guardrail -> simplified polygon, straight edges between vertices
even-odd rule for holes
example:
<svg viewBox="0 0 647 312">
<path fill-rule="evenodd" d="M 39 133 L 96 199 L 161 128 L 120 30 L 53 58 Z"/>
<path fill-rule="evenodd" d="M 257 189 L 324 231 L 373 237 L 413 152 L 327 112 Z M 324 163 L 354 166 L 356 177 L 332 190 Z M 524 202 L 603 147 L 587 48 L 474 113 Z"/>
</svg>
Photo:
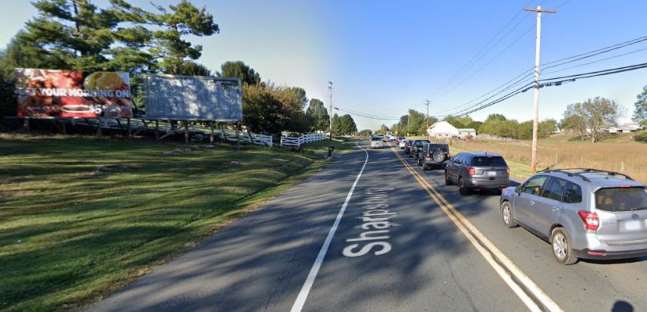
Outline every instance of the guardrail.
<svg viewBox="0 0 647 312">
<path fill-rule="evenodd" d="M 321 141 L 326 139 L 327 135 L 324 133 L 308 133 L 310 134 L 305 134 L 297 137 L 282 135 L 280 145 L 287 147 L 294 147 L 298 148 L 305 144 L 310 143 Z"/>
</svg>

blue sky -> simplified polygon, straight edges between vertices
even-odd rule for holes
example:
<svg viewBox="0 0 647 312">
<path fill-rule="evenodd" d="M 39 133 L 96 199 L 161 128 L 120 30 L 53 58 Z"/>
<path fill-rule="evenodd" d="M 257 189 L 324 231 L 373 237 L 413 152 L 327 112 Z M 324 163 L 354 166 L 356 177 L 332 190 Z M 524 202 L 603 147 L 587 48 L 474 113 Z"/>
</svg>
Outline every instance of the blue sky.
<svg viewBox="0 0 647 312">
<path fill-rule="evenodd" d="M 513 0 L 487 1 L 352 1 L 244 0 L 236 1 L 214 0 L 194 0 L 198 5 L 207 7 L 221 27 L 221 34 L 206 38 L 193 38 L 196 42 L 204 45 L 203 63 L 215 70 L 226 60 L 242 60 L 254 67 L 264 79 L 283 85 L 302 86 L 310 96 L 328 100 L 327 80 L 335 81 L 334 104 L 342 109 L 390 118 L 402 115 L 410 108 L 425 112 L 424 99 L 431 100 L 431 114 L 444 114 L 492 89 L 534 65 L 534 15 L 521 11 L 522 7 L 540 4 L 545 7 L 558 8 L 558 14 L 545 16 L 543 26 L 542 59 L 546 62 L 647 35 L 647 1 L 579 0 L 549 0 L 541 1 Z M 595 96 L 614 98 L 623 108 L 626 116 L 632 115 L 634 98 L 647 83 L 647 69 L 608 77 L 584 80 L 554 88 L 542 89 L 540 118 L 561 118 L 566 105 Z M 28 0 L 5 2 L 0 13 L 0 47 L 4 46 L 34 13 Z M 489 113 L 500 113 L 519 120 L 531 119 L 532 94 L 528 92 L 471 116 L 482 121 Z M 544 77 L 638 63 L 647 62 L 647 50 L 558 73 L 545 72 Z M 355 116 L 359 128 L 376 128 L 382 123 L 394 123 Z M 615 55 L 647 47 L 646 42 L 608 55 Z M 147 7 L 149 1 L 132 1 Z M 176 2 L 168 0 L 155 3 L 167 4 Z"/>
</svg>

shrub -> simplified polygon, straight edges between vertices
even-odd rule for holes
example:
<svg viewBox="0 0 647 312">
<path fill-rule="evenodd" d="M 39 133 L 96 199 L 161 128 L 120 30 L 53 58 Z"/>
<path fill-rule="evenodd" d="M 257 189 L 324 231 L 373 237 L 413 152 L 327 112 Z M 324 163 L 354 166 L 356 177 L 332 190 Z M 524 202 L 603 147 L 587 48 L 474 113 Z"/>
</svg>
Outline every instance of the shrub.
<svg viewBox="0 0 647 312">
<path fill-rule="evenodd" d="M 647 131 L 643 131 L 643 132 L 638 133 L 635 135 L 634 136 L 634 140 L 638 142 L 647 143 Z"/>
</svg>

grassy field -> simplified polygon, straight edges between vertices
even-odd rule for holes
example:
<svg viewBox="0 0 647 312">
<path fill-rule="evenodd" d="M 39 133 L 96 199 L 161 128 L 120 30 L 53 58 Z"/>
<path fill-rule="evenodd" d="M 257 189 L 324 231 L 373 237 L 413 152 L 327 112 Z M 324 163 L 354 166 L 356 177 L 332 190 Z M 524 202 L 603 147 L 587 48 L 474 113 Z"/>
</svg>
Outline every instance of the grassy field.
<svg viewBox="0 0 647 312">
<path fill-rule="evenodd" d="M 631 135 L 620 135 L 595 144 L 585 141 L 573 140 L 565 136 L 558 136 L 538 141 L 538 169 L 543 169 L 547 167 L 556 168 L 592 168 L 610 170 L 624 173 L 647 184 L 647 144 L 632 141 Z M 456 140 L 451 143 L 454 152 L 465 150 L 476 151 L 489 151 L 502 154 L 509 163 L 513 176 L 520 178 L 525 178 L 531 174 L 529 166 L 531 145 L 531 141 L 464 141 Z"/>
<path fill-rule="evenodd" d="M 195 147 L 188 151 L 184 145 L 76 137 L 35 137 L 0 135 L 0 311 L 41 311 L 74 309 L 108 293 L 147 271 L 152 264 L 159 263 L 192 246 L 198 241 L 233 219 L 244 214 L 321 167 L 326 144 L 322 143 L 308 148 L 303 154 L 258 147 L 243 147 L 239 153 L 229 146 L 217 145 L 211 149 Z M 346 150 L 349 144 L 345 142 L 335 142 L 339 149 Z"/>
</svg>

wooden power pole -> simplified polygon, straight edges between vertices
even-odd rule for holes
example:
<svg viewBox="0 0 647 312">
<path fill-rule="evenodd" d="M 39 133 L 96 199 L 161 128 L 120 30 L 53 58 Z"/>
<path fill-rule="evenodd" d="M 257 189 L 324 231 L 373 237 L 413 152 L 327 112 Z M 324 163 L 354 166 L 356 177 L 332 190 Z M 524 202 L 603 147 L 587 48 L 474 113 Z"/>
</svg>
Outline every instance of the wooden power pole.
<svg viewBox="0 0 647 312">
<path fill-rule="evenodd" d="M 556 13 L 556 10 L 544 9 L 540 6 L 535 7 L 537 8 L 526 8 L 523 10 L 536 13 L 536 43 L 535 56 L 534 79 L 533 106 L 533 131 L 532 138 L 531 161 L 531 171 L 536 173 L 537 165 L 537 145 L 538 135 L 539 113 L 539 94 L 540 86 L 539 82 L 540 78 L 541 48 L 541 21 L 542 13 L 547 13 L 552 14 Z"/>
</svg>

